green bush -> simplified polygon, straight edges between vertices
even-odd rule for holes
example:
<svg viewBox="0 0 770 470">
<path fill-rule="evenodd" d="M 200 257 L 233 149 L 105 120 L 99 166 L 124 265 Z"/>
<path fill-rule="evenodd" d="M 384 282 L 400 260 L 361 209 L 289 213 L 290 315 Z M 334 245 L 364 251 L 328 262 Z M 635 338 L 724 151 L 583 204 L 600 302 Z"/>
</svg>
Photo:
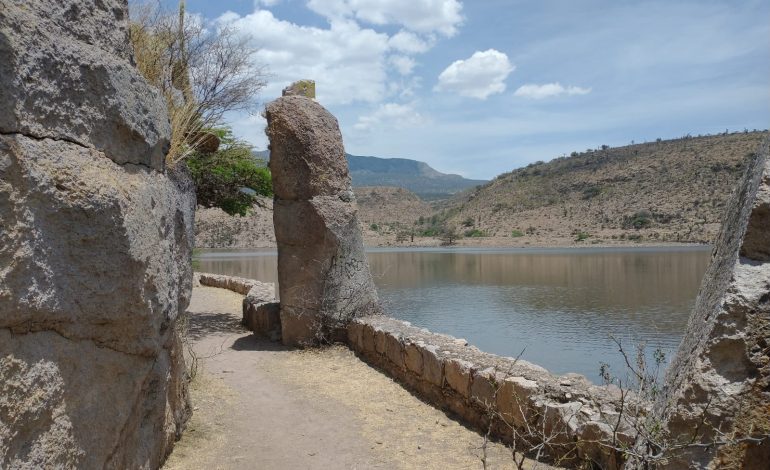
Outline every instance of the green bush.
<svg viewBox="0 0 770 470">
<path fill-rule="evenodd" d="M 518 230 L 514 230 L 511 232 L 511 236 L 514 237 L 522 237 L 525 235 L 522 231 Z"/>
<path fill-rule="evenodd" d="M 247 143 L 236 139 L 229 128 L 212 130 L 220 137 L 221 143 L 217 151 L 209 154 L 197 152 L 189 156 L 186 161 L 195 184 L 198 204 L 208 207 L 218 207 L 231 215 L 245 216 L 259 196 L 273 196 L 272 184 L 270 171 L 261 160 L 254 158 L 251 146 Z"/>
<path fill-rule="evenodd" d="M 590 236 L 590 234 L 586 232 L 578 232 L 576 235 L 575 241 L 577 242 L 581 242 L 589 238 Z"/>
<path fill-rule="evenodd" d="M 464 236 L 467 237 L 486 237 L 487 235 L 485 232 L 478 229 L 472 229 L 464 232 Z"/>
<path fill-rule="evenodd" d="M 623 228 L 633 228 L 638 230 L 640 229 L 649 227 L 652 223 L 653 219 L 653 215 L 650 211 L 646 210 L 641 210 L 636 212 L 630 216 L 625 216 L 623 223 Z"/>
<path fill-rule="evenodd" d="M 585 200 L 591 199 L 599 195 L 602 191 L 600 187 L 598 186 L 589 186 L 582 191 L 582 199 Z"/>
</svg>

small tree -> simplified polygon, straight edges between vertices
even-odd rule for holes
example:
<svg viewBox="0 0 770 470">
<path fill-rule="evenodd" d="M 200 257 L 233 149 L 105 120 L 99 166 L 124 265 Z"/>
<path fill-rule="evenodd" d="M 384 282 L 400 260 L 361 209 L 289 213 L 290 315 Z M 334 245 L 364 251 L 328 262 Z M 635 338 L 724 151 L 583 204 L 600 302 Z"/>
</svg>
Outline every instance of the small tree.
<svg viewBox="0 0 770 470">
<path fill-rule="evenodd" d="M 214 129 L 221 141 L 220 149 L 213 153 L 194 152 L 186 160 L 196 186 L 198 204 L 208 207 L 219 207 L 231 215 L 245 215 L 259 196 L 272 196 L 272 186 L 270 170 L 260 161 L 254 158 L 250 144 L 233 137 L 230 128 Z"/>
<path fill-rule="evenodd" d="M 441 244 L 448 246 L 455 244 L 459 236 L 454 226 L 447 226 L 442 229 L 439 235 L 439 239 L 441 240 Z"/>
<path fill-rule="evenodd" d="M 167 162 L 173 164 L 195 152 L 202 142 L 211 136 L 204 130 L 222 125 L 223 115 L 228 112 L 256 110 L 256 97 L 266 84 L 266 67 L 255 63 L 254 58 L 257 51 L 250 39 L 229 26 L 206 27 L 203 23 L 185 15 L 184 1 L 180 1 L 178 13 L 162 11 L 159 4 L 131 3 L 130 39 L 134 49 L 137 67 L 146 80 L 157 87 L 166 99 L 172 123 L 172 140 Z"/>
</svg>

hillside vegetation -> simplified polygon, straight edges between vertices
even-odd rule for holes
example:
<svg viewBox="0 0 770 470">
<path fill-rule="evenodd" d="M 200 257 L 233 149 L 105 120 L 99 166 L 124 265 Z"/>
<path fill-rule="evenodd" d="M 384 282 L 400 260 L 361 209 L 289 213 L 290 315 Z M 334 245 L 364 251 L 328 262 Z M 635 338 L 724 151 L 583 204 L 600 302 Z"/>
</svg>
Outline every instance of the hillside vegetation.
<svg viewBox="0 0 770 470">
<path fill-rule="evenodd" d="M 593 243 L 609 243 L 626 241 L 707 243 L 712 241 L 719 228 L 725 203 L 742 172 L 745 159 L 756 150 L 767 132 L 745 132 L 702 137 L 685 138 L 589 151 L 543 163 L 539 162 L 499 176 L 489 183 L 446 202 L 438 215 L 445 225 L 479 236 L 516 238 L 510 244 L 523 244 L 531 241 L 538 244 Z"/>
</svg>

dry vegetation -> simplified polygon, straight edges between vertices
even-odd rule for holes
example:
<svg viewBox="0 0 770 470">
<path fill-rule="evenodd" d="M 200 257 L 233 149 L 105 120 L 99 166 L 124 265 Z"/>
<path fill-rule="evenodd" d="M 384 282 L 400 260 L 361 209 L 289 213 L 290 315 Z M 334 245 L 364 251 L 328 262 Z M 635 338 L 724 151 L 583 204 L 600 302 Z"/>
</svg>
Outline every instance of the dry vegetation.
<svg viewBox="0 0 770 470">
<path fill-rule="evenodd" d="M 757 149 L 766 132 L 743 132 L 723 135 L 679 139 L 589 151 L 546 163 L 537 163 L 499 176 L 490 183 L 444 204 L 446 223 L 462 229 L 470 227 L 492 237 L 511 237 L 511 245 L 550 240 L 555 244 L 583 243 L 656 242 L 678 242 L 707 243 L 712 241 L 719 228 L 726 201 L 741 174 L 746 157 Z"/>
<path fill-rule="evenodd" d="M 454 229 L 460 245 L 515 246 L 557 246 L 595 244 L 662 243 L 710 243 L 718 231 L 726 201 L 741 174 L 746 157 L 755 151 L 768 132 L 742 132 L 730 134 L 679 139 L 589 151 L 544 163 L 536 163 L 499 176 L 489 183 L 445 201 L 429 204 L 408 190 L 392 187 L 355 187 L 365 241 L 368 246 L 408 245 L 439 245 L 442 226 Z M 233 218 L 215 210 L 200 212 L 196 222 L 197 243 L 198 247 L 274 247 L 271 211 L 264 205 L 245 218 Z"/>
</svg>

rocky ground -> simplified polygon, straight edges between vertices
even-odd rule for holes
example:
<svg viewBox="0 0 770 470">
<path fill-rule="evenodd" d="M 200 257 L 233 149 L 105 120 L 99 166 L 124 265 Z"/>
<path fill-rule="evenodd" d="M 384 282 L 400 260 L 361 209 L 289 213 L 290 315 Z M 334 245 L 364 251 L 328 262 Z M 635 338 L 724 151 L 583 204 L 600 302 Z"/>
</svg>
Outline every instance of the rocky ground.
<svg viewBox="0 0 770 470">
<path fill-rule="evenodd" d="M 188 337 L 198 359 L 197 374 L 192 384 L 193 416 L 185 433 L 166 463 L 165 469 L 328 468 L 400 468 L 443 469 L 482 468 L 481 454 L 482 437 L 413 396 L 398 384 L 360 360 L 343 346 L 309 351 L 287 349 L 276 343 L 259 340 L 239 325 L 242 296 L 222 289 L 202 287 L 194 289 L 189 318 Z M 498 444 L 490 444 L 487 451 L 489 468 L 514 468 L 508 449 Z M 553 468 L 529 462 L 526 468 Z"/>
</svg>

